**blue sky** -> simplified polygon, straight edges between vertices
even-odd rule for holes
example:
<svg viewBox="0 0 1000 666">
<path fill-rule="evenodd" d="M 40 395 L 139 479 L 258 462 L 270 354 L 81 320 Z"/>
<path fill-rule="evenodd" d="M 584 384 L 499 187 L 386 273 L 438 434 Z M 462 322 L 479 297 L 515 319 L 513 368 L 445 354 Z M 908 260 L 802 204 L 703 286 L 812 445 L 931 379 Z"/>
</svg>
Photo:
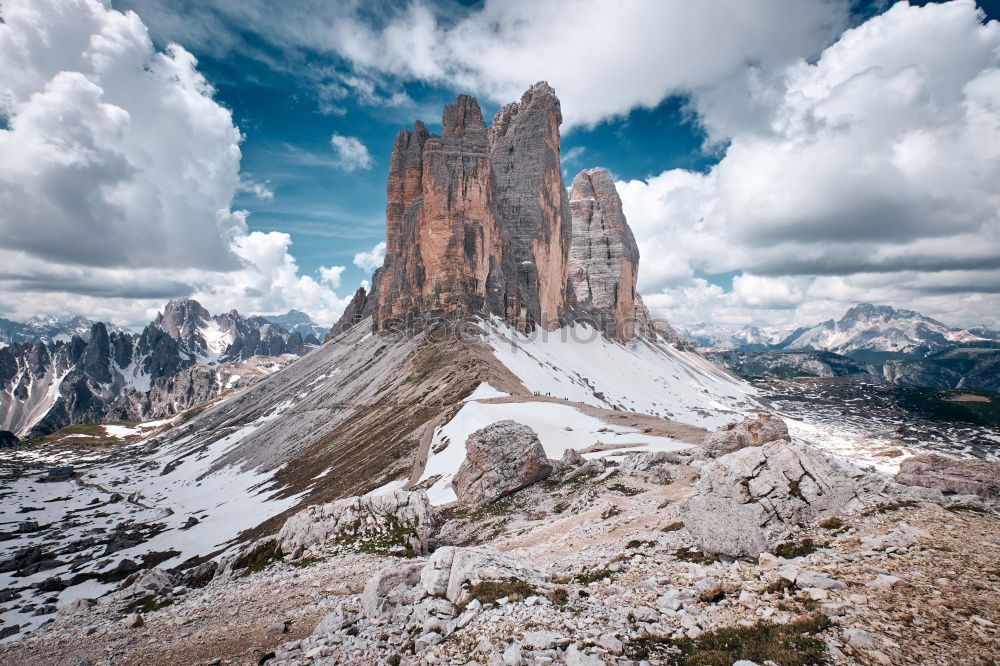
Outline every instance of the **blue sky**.
<svg viewBox="0 0 1000 666">
<path fill-rule="evenodd" d="M 0 313 L 22 318 L 37 313 L 80 313 L 127 323 L 143 322 L 169 297 L 196 296 L 212 308 L 266 313 L 300 308 L 327 324 L 371 271 L 354 260 L 384 239 L 385 174 L 395 133 L 418 118 L 437 131 L 442 107 L 461 93 L 476 95 L 487 118 L 536 80 L 549 80 L 563 101 L 563 168 L 567 182 L 581 169 L 602 165 L 614 173 L 642 254 L 639 288 L 654 312 L 678 323 L 788 325 L 828 318 L 863 300 L 917 309 L 954 324 L 1000 324 L 1000 235 L 997 139 L 979 113 L 1000 116 L 991 96 L 1000 43 L 999 2 L 903 3 L 840 0 L 582 1 L 570 13 L 556 0 L 270 2 L 263 0 L 9 0 L 0 11 L 0 60 L 10 80 L 0 82 L 0 133 L 0 157 L 12 171 L 0 174 L 0 190 L 33 206 L 2 213 Z M 40 167 L 54 136 L 92 149 Z M 110 31 L 130 46 L 94 61 L 92 36 Z M 108 104 L 121 109 L 118 134 L 94 131 L 83 141 L 75 134 L 105 121 Z M 34 119 L 86 108 L 77 125 L 50 127 Z M 87 176 L 63 167 L 76 159 L 89 164 Z M 26 41 L 51 45 L 26 51 L 12 46 Z M 74 97 L 100 91 L 83 106 Z M 59 72 L 80 74 L 72 86 Z M 143 101 L 129 91 L 147 90 Z"/>
</svg>

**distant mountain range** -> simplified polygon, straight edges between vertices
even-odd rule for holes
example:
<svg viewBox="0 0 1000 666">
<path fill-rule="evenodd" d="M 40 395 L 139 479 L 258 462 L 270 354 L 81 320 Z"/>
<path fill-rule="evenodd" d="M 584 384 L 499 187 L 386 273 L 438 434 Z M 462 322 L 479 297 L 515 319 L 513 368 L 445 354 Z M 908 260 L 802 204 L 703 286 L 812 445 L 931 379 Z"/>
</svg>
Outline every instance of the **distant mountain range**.
<svg viewBox="0 0 1000 666">
<path fill-rule="evenodd" d="M 25 322 L 14 321 L 0 317 L 0 347 L 17 342 L 50 342 L 63 341 L 68 342 L 75 335 L 85 339 L 89 336 L 91 329 L 96 322 L 85 317 L 77 315 L 70 317 L 56 317 L 36 316 Z M 123 330 L 111 324 L 106 324 L 107 330 L 116 331 Z"/>
<path fill-rule="evenodd" d="M 315 323 L 306 313 L 293 309 L 282 315 L 265 315 L 261 317 L 273 323 L 277 324 L 292 333 L 299 332 L 305 340 L 311 335 L 315 336 L 318 340 L 322 340 L 330 327 L 325 327 Z"/>
<path fill-rule="evenodd" d="M 38 437 L 70 424 L 99 421 L 109 418 L 136 420 L 156 416 L 192 406 L 194 398 L 208 399 L 261 375 L 257 370 L 275 365 L 270 359 L 287 357 L 284 364 L 320 343 L 313 333 L 290 332 L 282 326 L 262 317 L 244 318 L 236 311 L 213 316 L 194 299 L 171 300 L 160 314 L 138 334 L 120 330 L 101 322 L 91 322 L 89 330 L 81 330 L 86 318 L 30 322 L 27 330 L 45 333 L 48 338 L 29 342 L 14 341 L 0 350 L 0 430 L 8 430 L 20 437 Z M 171 380 L 194 365 L 204 369 L 196 373 L 188 372 L 184 381 Z"/>
<path fill-rule="evenodd" d="M 847 376 L 890 384 L 947 388 L 978 388 L 1000 391 L 1000 332 L 981 327 L 965 329 L 951 327 L 914 311 L 870 304 L 860 304 L 849 309 L 841 319 L 824 321 L 816 326 L 796 328 L 782 337 L 780 329 L 691 327 L 681 330 L 715 361 L 744 375 L 807 376 Z"/>
</svg>

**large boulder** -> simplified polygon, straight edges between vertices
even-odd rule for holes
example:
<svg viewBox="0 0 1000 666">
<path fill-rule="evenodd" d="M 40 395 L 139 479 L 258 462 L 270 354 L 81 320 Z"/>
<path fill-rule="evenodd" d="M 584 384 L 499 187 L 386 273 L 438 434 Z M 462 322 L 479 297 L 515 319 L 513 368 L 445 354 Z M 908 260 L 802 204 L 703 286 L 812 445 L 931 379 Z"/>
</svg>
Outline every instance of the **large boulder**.
<svg viewBox="0 0 1000 666">
<path fill-rule="evenodd" d="M 470 600 L 472 586 L 485 581 L 509 581 L 516 579 L 534 586 L 549 583 L 548 574 L 534 566 L 529 560 L 504 553 L 492 547 L 458 547 L 448 546 L 437 549 L 429 559 L 393 562 L 368 579 L 361 597 L 361 606 L 366 616 L 373 619 L 384 616 L 405 616 L 416 606 L 449 608 L 462 605 Z"/>
<path fill-rule="evenodd" d="M 786 425 L 782 419 L 769 413 L 757 413 L 745 417 L 742 422 L 736 422 L 730 423 L 709 434 L 701 444 L 709 456 L 714 457 L 725 455 L 744 448 L 760 446 L 773 441 L 791 439 Z"/>
<path fill-rule="evenodd" d="M 384 568 L 367 581 L 361 596 L 361 606 L 366 616 L 374 618 L 393 611 L 401 605 L 416 603 L 422 594 L 418 587 L 421 581 L 421 574 L 426 562 L 422 561 L 396 562 Z"/>
<path fill-rule="evenodd" d="M 946 495 L 978 495 L 984 499 L 995 500 L 1000 499 L 1000 463 L 969 459 L 961 459 L 934 453 L 915 455 L 903 461 L 895 478 L 897 482 L 906 485 L 937 489 Z"/>
<path fill-rule="evenodd" d="M 298 549 L 331 550 L 359 547 L 389 554 L 412 556 L 426 554 L 430 536 L 435 526 L 435 514 L 425 492 L 395 491 L 371 496 L 345 498 L 331 503 L 307 507 L 288 519 L 276 537 L 281 550 L 286 553 L 293 553 Z"/>
<path fill-rule="evenodd" d="M 443 596 L 457 606 L 468 601 L 470 587 L 482 581 L 505 581 L 516 579 L 532 584 L 548 581 L 549 577 L 547 573 L 535 567 L 530 560 L 503 553 L 492 547 L 444 547 L 435 551 L 421 572 L 420 579 L 425 592 L 432 596 Z"/>
<path fill-rule="evenodd" d="M 888 484 L 877 476 L 826 455 L 809 446 L 778 441 L 759 447 L 749 447 L 721 457 L 702 468 L 694 493 L 682 502 L 681 509 L 685 525 L 703 551 L 735 557 L 756 557 L 798 524 L 827 518 L 855 508 L 865 501 L 868 493 L 881 493 Z"/>
<path fill-rule="evenodd" d="M 466 456 L 454 477 L 452 484 L 459 501 L 469 506 L 478 507 L 492 502 L 507 494 L 546 478 L 553 472 L 553 466 L 548 459 L 536 433 L 529 427 L 510 420 L 497 422 L 471 433 L 466 441 Z"/>
</svg>

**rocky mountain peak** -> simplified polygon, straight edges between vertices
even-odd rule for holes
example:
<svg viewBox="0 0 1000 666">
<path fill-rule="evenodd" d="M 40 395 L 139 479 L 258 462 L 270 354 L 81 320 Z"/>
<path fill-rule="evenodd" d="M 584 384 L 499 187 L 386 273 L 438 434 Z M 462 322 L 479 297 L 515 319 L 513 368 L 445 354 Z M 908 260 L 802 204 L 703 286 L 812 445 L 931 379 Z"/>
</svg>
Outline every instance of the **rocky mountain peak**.
<svg viewBox="0 0 1000 666">
<path fill-rule="evenodd" d="M 359 292 L 328 338 L 371 314 L 376 329 L 392 328 L 407 322 L 437 316 L 496 315 L 523 332 L 540 327 L 551 330 L 578 317 L 591 318 L 607 334 L 629 339 L 636 332 L 634 323 L 619 329 L 618 322 L 640 320 L 645 333 L 655 336 L 648 314 L 634 290 L 639 254 L 611 177 L 605 169 L 594 169 L 579 176 L 574 198 L 586 199 L 574 214 L 562 177 L 559 157 L 561 109 L 553 88 L 541 81 L 498 112 L 487 130 L 478 101 L 464 94 L 443 109 L 441 136 L 429 134 L 421 122 L 396 134 L 387 183 L 385 263 L 373 276 L 371 293 Z M 578 243 L 576 264 L 569 265 L 573 242 Z M 573 215 L 578 213 L 581 238 L 576 239 Z"/>
<path fill-rule="evenodd" d="M 648 322 L 649 317 L 636 291 L 639 257 L 638 247 L 624 216 L 621 201 L 609 172 L 601 167 L 579 172 L 573 181 L 569 203 L 572 222 L 572 239 L 568 267 L 568 280 L 574 305 L 579 317 L 591 320 L 598 328 L 610 336 L 627 339 L 634 335 L 638 318 Z"/>
<path fill-rule="evenodd" d="M 164 308 L 163 312 L 158 314 L 152 323 L 176 340 L 186 339 L 196 330 L 204 325 L 211 317 L 210 313 L 197 301 L 193 299 L 186 298 L 170 300 Z"/>
</svg>

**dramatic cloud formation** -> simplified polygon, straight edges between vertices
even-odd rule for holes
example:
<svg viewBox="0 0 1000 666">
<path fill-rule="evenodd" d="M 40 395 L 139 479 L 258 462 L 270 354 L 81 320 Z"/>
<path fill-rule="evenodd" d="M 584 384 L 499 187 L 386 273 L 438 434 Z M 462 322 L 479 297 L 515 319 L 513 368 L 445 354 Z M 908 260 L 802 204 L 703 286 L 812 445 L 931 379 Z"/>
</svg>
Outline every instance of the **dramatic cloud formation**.
<svg viewBox="0 0 1000 666">
<path fill-rule="evenodd" d="M 683 93 L 736 77 L 750 61 L 769 69 L 822 48 L 847 25 L 847 0 L 771 0 L 762 3 L 737 0 L 694 2 L 687 0 L 640 0 L 626 3 L 604 0 L 568 5 L 560 0 L 489 0 L 470 10 L 455 3 L 420 0 L 394 5 L 358 2 L 312 3 L 307 12 L 299 5 L 258 0 L 203 0 L 186 7 L 182 13 L 155 0 L 129 0 L 144 15 L 153 16 L 163 35 L 221 53 L 242 47 L 229 25 L 256 32 L 261 38 L 286 50 L 306 49 L 341 56 L 352 71 L 324 87 L 323 100 L 334 103 L 349 93 L 365 104 L 397 104 L 406 100 L 402 91 L 376 93 L 376 82 L 382 85 L 409 81 L 432 82 L 502 103 L 518 98 L 529 84 L 546 79 L 559 91 L 567 126 L 593 124 L 639 107 L 654 107 L 670 94 Z M 338 106 L 330 104 L 327 111 L 337 113 Z"/>
<path fill-rule="evenodd" d="M 115 321 L 133 323 L 168 296 L 194 295 L 216 309 L 236 307 L 249 312 L 272 312 L 296 307 L 329 322 L 344 304 L 330 288 L 298 272 L 286 233 L 248 233 L 244 212 L 232 209 L 232 199 L 239 189 L 266 200 L 274 197 L 267 185 L 239 177 L 241 135 L 228 110 L 213 100 L 213 89 L 197 71 L 194 56 L 176 44 L 157 52 L 137 14 L 116 12 L 97 0 L 13 0 L 2 3 L 0 30 L 0 111 L 7 127 L 0 129 L 0 238 L 0 309 L 19 316 L 52 311 L 99 313 L 113 311 Z"/>
<path fill-rule="evenodd" d="M 1000 22 L 982 23 L 972 0 L 913 7 L 903 3 L 843 34 L 813 65 L 803 60 L 771 77 L 750 69 L 746 82 L 757 124 L 737 119 L 747 100 L 695 95 L 693 104 L 713 139 L 730 141 L 723 159 L 706 174 L 671 169 L 651 179 L 618 184 L 644 257 L 639 287 L 646 293 L 667 291 L 655 299 L 676 320 L 678 310 L 698 319 L 731 316 L 735 309 L 763 321 L 801 318 L 820 305 L 826 317 L 859 300 L 902 304 L 965 323 L 1000 321 L 1000 300 L 995 296 L 1000 278 Z M 694 277 L 742 270 L 729 291 Z"/>
<path fill-rule="evenodd" d="M 330 140 L 331 146 L 336 154 L 336 162 L 339 168 L 347 172 L 357 169 L 371 169 L 373 161 L 366 146 L 356 137 L 333 134 Z"/>
</svg>

